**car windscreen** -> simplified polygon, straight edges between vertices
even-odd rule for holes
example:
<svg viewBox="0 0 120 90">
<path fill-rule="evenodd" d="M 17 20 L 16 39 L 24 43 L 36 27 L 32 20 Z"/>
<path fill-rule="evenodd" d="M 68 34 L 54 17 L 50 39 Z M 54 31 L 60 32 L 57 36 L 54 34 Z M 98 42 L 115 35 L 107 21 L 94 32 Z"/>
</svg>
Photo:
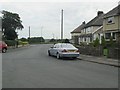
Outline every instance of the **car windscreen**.
<svg viewBox="0 0 120 90">
<path fill-rule="evenodd" d="M 64 48 L 75 48 L 73 45 L 69 44 L 62 44 L 61 47 Z"/>
</svg>

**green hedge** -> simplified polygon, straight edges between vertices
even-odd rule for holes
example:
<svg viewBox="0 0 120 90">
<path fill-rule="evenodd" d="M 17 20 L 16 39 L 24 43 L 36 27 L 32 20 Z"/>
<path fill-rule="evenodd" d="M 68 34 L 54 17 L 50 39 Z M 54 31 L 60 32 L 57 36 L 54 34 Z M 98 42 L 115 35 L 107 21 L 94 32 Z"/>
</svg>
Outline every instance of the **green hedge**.
<svg viewBox="0 0 120 90">
<path fill-rule="evenodd" d="M 5 43 L 9 46 L 14 46 L 18 43 L 16 41 L 12 40 L 5 40 Z"/>
<path fill-rule="evenodd" d="M 25 45 L 29 43 L 26 41 L 22 42 L 24 41 L 18 41 L 19 46 L 20 45 Z"/>
</svg>

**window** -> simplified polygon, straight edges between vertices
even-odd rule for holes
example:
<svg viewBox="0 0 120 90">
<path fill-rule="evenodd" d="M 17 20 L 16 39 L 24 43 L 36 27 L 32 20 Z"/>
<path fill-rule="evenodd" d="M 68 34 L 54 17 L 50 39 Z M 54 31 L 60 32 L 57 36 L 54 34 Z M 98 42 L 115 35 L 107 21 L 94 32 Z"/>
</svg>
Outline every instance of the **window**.
<svg viewBox="0 0 120 90">
<path fill-rule="evenodd" d="M 108 24 L 110 24 L 114 23 L 114 17 L 109 17 L 107 21 Z"/>
<path fill-rule="evenodd" d="M 111 33 L 105 33 L 105 39 L 110 39 L 111 35 Z"/>
<path fill-rule="evenodd" d="M 113 35 L 113 39 L 116 39 L 116 36 L 114 32 Z"/>
</svg>

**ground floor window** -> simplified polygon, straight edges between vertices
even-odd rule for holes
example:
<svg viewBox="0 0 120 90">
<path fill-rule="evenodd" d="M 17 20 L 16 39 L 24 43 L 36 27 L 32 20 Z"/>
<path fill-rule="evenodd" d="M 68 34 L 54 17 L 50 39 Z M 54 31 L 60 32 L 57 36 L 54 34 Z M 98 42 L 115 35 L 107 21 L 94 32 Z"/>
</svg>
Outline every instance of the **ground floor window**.
<svg viewBox="0 0 120 90">
<path fill-rule="evenodd" d="M 116 34 L 117 33 L 113 32 L 113 39 L 116 39 Z"/>
<path fill-rule="evenodd" d="M 105 33 L 105 39 L 110 39 L 111 35 L 111 33 Z"/>
</svg>

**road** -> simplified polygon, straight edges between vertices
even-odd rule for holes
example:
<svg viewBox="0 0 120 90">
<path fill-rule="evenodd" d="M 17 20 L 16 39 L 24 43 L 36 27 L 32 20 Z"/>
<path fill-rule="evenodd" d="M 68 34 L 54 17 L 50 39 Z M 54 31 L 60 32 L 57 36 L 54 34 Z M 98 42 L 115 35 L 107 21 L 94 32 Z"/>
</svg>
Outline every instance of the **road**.
<svg viewBox="0 0 120 90">
<path fill-rule="evenodd" d="M 30 46 L 17 49 L 9 50 L 8 51 L 8 52 L 4 54 L 2 54 L 2 66 L 3 64 L 2 71 L 3 75 L 2 77 L 3 79 L 2 84 L 3 88 L 117 88 L 118 86 L 118 68 L 116 67 L 105 65 L 95 63 L 79 60 L 70 60 L 66 59 L 62 60 L 59 60 L 54 57 L 49 57 L 47 54 L 47 52 L 48 48 L 52 45 L 32 45 Z"/>
</svg>

